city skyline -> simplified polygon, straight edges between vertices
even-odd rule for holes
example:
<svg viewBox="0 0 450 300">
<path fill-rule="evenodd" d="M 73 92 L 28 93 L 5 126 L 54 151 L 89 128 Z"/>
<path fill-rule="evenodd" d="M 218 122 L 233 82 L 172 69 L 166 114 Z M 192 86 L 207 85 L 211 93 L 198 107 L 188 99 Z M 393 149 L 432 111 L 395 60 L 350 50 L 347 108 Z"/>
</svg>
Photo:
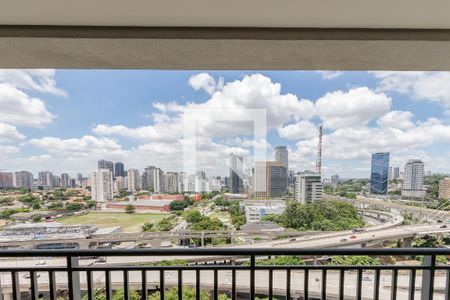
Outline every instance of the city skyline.
<svg viewBox="0 0 450 300">
<path fill-rule="evenodd" d="M 322 171 L 325 178 L 337 173 L 342 177 L 366 178 L 370 177 L 370 154 L 376 152 L 391 152 L 391 166 L 403 166 L 408 159 L 421 159 L 429 171 L 444 173 L 450 171 L 450 127 L 448 119 L 450 112 L 450 91 L 447 87 L 450 73 L 438 72 L 338 72 L 293 71 L 279 72 L 219 71 L 209 72 L 187 71 L 152 71 L 0 70 L 0 168 L 9 171 L 28 170 L 35 174 L 46 169 L 57 174 L 68 173 L 73 176 L 80 172 L 87 174 L 96 169 L 98 160 L 121 161 L 129 168 L 142 169 L 149 165 L 155 165 L 166 171 L 182 172 L 182 114 L 187 110 L 199 111 L 197 116 L 207 116 L 208 110 L 238 111 L 242 109 L 265 109 L 267 113 L 267 139 L 255 142 L 268 153 L 262 160 L 273 160 L 275 146 L 286 145 L 289 152 L 289 167 L 298 172 L 315 169 L 319 123 L 324 123 Z M 251 123 L 204 120 L 205 124 L 199 129 L 197 141 L 198 170 L 204 170 L 209 176 L 226 175 L 229 171 L 227 164 L 229 153 L 244 156 L 245 169 L 253 166 Z"/>
</svg>

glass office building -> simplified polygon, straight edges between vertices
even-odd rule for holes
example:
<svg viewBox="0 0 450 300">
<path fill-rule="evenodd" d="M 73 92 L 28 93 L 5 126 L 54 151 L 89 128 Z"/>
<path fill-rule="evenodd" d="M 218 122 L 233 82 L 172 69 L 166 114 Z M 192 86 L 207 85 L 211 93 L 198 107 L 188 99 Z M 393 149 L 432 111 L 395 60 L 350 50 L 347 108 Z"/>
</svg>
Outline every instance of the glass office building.
<svg viewBox="0 0 450 300">
<path fill-rule="evenodd" d="M 372 154 L 371 163 L 370 194 L 375 194 L 386 195 L 388 190 L 389 161 L 390 153 L 386 152 L 381 153 L 376 153 Z"/>
</svg>

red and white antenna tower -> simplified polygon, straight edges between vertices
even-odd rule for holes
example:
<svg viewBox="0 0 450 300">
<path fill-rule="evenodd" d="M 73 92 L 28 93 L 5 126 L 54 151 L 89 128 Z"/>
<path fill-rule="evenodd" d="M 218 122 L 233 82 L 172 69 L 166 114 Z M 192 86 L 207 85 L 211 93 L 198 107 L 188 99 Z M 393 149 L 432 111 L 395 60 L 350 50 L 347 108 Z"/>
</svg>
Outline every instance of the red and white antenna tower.
<svg viewBox="0 0 450 300">
<path fill-rule="evenodd" d="M 323 125 L 321 124 L 320 123 L 319 132 L 318 150 L 317 154 L 316 171 L 320 176 L 321 174 L 322 154 L 322 141 L 323 129 Z"/>
</svg>

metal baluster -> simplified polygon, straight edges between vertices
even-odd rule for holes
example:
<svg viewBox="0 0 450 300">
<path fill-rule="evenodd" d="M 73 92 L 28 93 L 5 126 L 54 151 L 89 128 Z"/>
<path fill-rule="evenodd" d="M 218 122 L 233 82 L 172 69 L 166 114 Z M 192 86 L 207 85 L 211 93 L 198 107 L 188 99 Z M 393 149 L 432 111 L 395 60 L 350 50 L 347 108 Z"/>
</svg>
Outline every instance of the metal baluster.
<svg viewBox="0 0 450 300">
<path fill-rule="evenodd" d="M 309 277 L 309 270 L 305 269 L 304 272 L 304 299 L 307 300 L 309 299 L 308 294 Z"/>
<path fill-rule="evenodd" d="M 181 300 L 182 300 L 183 296 L 183 284 L 182 271 L 180 268 L 178 271 L 178 299 Z"/>
<path fill-rule="evenodd" d="M 38 292 L 37 279 L 36 272 L 32 271 L 30 271 L 30 285 L 31 299 L 34 300 L 38 299 Z"/>
<path fill-rule="evenodd" d="M 375 271 L 374 278 L 374 297 L 373 295 L 374 300 L 379 300 L 380 282 L 380 269 L 376 269 Z"/>
<path fill-rule="evenodd" d="M 218 270 L 216 269 L 214 269 L 214 297 L 213 299 L 217 300 L 218 298 Z"/>
<path fill-rule="evenodd" d="M 50 300 L 56 300 L 57 298 L 57 292 L 56 283 L 55 274 L 53 271 L 49 271 L 49 292 Z M 92 300 L 94 299 L 90 299 L 88 300 Z"/>
<path fill-rule="evenodd" d="M 200 271 L 198 268 L 196 271 L 196 300 L 200 300 L 201 293 L 200 284 Z"/>
<path fill-rule="evenodd" d="M 269 269 L 269 288 L 268 286 L 269 290 L 268 289 L 269 296 L 269 300 L 272 300 L 273 298 L 273 270 L 271 269 Z"/>
<path fill-rule="evenodd" d="M 416 271 L 417 270 L 413 269 L 410 271 L 409 290 L 408 299 L 410 300 L 414 300 L 415 296 L 415 289 L 416 275 Z"/>
<path fill-rule="evenodd" d="M 362 269 L 358 269 L 357 272 L 357 279 L 356 294 L 356 298 L 357 300 L 361 300 L 362 292 Z"/>
<path fill-rule="evenodd" d="M 21 298 L 20 284 L 19 273 L 17 272 L 12 272 L 11 277 L 12 275 L 12 288 L 13 300 L 20 300 Z"/>
<path fill-rule="evenodd" d="M 165 285 L 164 270 L 160 270 L 160 299 L 163 300 L 165 299 Z"/>
<path fill-rule="evenodd" d="M 81 292 L 80 283 L 79 272 L 77 271 L 73 271 L 73 268 L 79 266 L 79 262 L 78 257 L 73 257 L 67 256 L 66 258 L 66 262 L 68 278 L 69 296 L 69 300 L 80 300 L 81 298 Z"/>
<path fill-rule="evenodd" d="M 87 290 L 88 300 L 94 300 L 95 298 L 95 294 L 93 280 L 93 275 L 91 270 L 88 270 L 87 273 Z"/>
<path fill-rule="evenodd" d="M 340 269 L 339 278 L 339 300 L 344 300 L 344 291 L 345 275 L 345 271 L 344 269 Z"/>
<path fill-rule="evenodd" d="M 255 299 L 255 257 L 256 256 L 252 255 L 250 257 L 250 299 Z"/>
<path fill-rule="evenodd" d="M 106 292 L 105 290 L 106 296 L 106 300 L 111 300 L 112 298 L 111 278 L 111 271 L 107 270 L 105 272 L 105 286 Z"/>
<path fill-rule="evenodd" d="M 399 270 L 395 269 L 393 270 L 392 271 L 392 277 L 391 282 L 392 280 L 391 289 L 391 300 L 396 300 L 397 296 L 397 285 L 398 275 L 398 271 Z"/>
<path fill-rule="evenodd" d="M 147 278 L 147 272 L 146 270 L 142 270 L 141 275 L 141 282 L 142 286 L 141 291 L 141 299 L 143 300 L 147 300 L 148 296 Z"/>
<path fill-rule="evenodd" d="M 231 296 L 232 300 L 236 300 L 236 271 L 234 268 L 232 271 L 232 294 Z"/>
<path fill-rule="evenodd" d="M 124 289 L 124 300 L 129 300 L 130 298 L 129 281 L 129 274 L 127 270 L 125 270 L 123 271 Z"/>
<path fill-rule="evenodd" d="M 289 300 L 291 299 L 291 269 L 287 269 L 286 272 L 286 299 Z M 253 297 L 252 299 L 254 299 Z"/>
<path fill-rule="evenodd" d="M 327 271 L 328 270 L 324 269 L 322 271 L 322 278 L 321 295 L 321 300 L 326 300 L 327 280 Z"/>
</svg>

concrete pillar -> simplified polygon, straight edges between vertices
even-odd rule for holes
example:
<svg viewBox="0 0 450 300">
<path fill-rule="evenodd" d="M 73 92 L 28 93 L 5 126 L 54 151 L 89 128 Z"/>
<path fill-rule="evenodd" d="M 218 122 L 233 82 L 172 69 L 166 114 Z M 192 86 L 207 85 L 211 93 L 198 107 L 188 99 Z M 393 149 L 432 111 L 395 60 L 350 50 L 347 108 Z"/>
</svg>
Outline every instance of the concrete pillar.
<svg viewBox="0 0 450 300">
<path fill-rule="evenodd" d="M 202 232 L 201 237 L 201 247 L 204 247 L 205 246 L 204 239 L 204 232 Z"/>
<path fill-rule="evenodd" d="M 72 300 L 81 300 L 80 275 L 78 271 L 72 271 L 72 272 L 68 274 L 69 278 L 69 299 Z M 67 267 L 70 271 L 70 269 L 75 267 L 79 267 L 79 258 L 77 257 L 67 257 Z"/>
<path fill-rule="evenodd" d="M 431 269 L 429 270 L 424 270 L 422 276 L 422 280 L 421 299 L 424 300 L 431 300 L 433 299 L 434 287 L 434 277 L 435 273 L 434 270 L 435 260 L 435 256 L 427 255 L 425 255 L 424 258 L 423 265 L 431 267 Z"/>
</svg>

